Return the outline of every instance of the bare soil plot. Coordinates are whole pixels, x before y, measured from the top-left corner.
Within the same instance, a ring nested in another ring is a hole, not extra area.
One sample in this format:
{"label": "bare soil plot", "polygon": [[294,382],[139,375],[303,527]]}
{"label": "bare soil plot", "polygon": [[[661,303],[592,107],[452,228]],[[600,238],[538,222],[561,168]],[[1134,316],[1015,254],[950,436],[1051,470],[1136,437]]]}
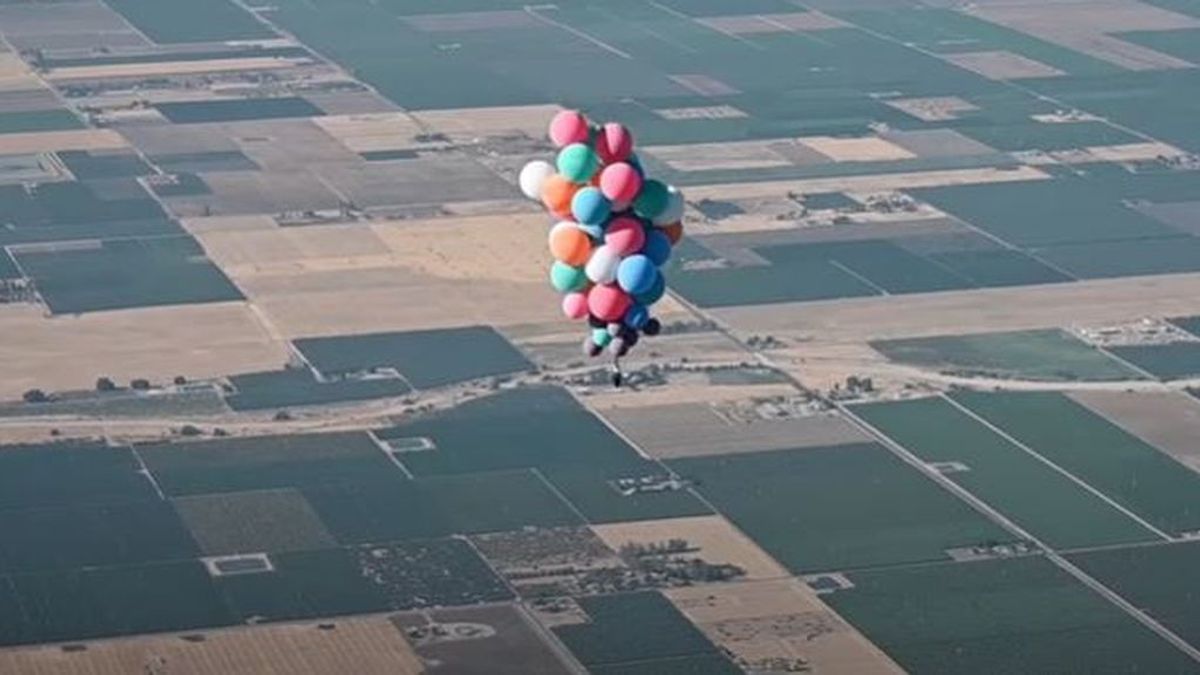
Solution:
{"label": "bare soil plot", "polygon": [[661,544],[673,539],[684,539],[695,550],[686,554],[712,564],[733,564],[746,571],[746,579],[774,579],[788,577],[788,572],[752,541],[719,515],[702,516],[591,526],[597,535],[611,548],[618,551],[624,546],[631,544],[644,545]]}
{"label": "bare soil plot", "polygon": [[1158,31],[1200,28],[1200,20],[1145,3],[1126,0],[1101,0],[1086,3],[1024,3],[1017,5],[1002,5],[974,6],[966,11],[972,15],[1097,58],[1130,70],[1149,70],[1167,68],[1192,68],[1192,63],[1113,37],[1110,33],[1133,31]]}
{"label": "bare soil plot", "polygon": [[532,674],[565,675],[573,671],[565,663],[559,648],[552,647],[544,635],[520,606],[505,605],[432,610],[418,614],[397,615],[393,620],[408,635],[408,639],[424,662],[424,673],[431,675],[526,675]]}
{"label": "bare soil plot", "polygon": [[942,55],[942,58],[957,66],[994,80],[1016,80],[1030,78],[1054,77],[1066,74],[1062,71],[1019,54],[1005,51],[984,51],[982,52],[963,52]]}
{"label": "bare soil plot", "polygon": [[732,170],[768,168],[790,166],[793,162],[772,150],[773,141],[744,141],[739,142],[698,144],[646,147],[642,151],[678,171]]}
{"label": "bare soil plot", "polygon": [[1132,162],[1154,160],[1163,157],[1178,157],[1184,155],[1184,151],[1165,143],[1159,142],[1138,143],[1106,146],[1095,146],[1084,148],[1093,161],[1122,162]]}
{"label": "bare soil plot", "polygon": [[0,651],[0,671],[33,675],[128,675],[132,673],[169,672],[173,675],[327,675],[331,673],[352,673],[366,675],[418,675],[425,672],[423,665],[406,641],[400,630],[384,616],[359,618],[345,618],[318,624],[309,622],[193,632],[204,639],[191,639],[174,635],[161,635],[88,642],[85,649],[64,650],[61,646],[34,646]]}
{"label": "bare soil plot", "polygon": [[42,153],[69,150],[109,150],[128,148],[127,142],[117,132],[107,129],[80,129],[73,130],[15,133],[0,135],[0,155]]}
{"label": "bare soil plot", "polygon": [[978,110],[977,106],[961,98],[952,96],[944,96],[940,97],[930,97],[895,99],[884,101],[890,106],[921,120],[931,122],[952,120],[958,118],[958,113]]}
{"label": "bare soil plot", "polygon": [[214,377],[230,373],[279,369],[288,359],[286,345],[272,339],[245,303],[233,302],[112,311],[46,319],[40,309],[29,305],[0,306],[0,334],[6,336],[0,348],[0,397],[11,399],[34,387],[49,390],[92,389],[97,377],[108,376],[119,382],[141,377],[162,383],[180,374],[190,379]]}
{"label": "bare soil plot", "polygon": [[1096,391],[1069,393],[1071,398],[1130,433],[1153,445],[1182,463],[1200,472],[1200,401],[1180,392],[1143,392],[1137,393]]}
{"label": "bare soil plot", "polygon": [[846,138],[826,137],[806,137],[799,139],[800,142],[836,162],[861,162],[902,160],[916,158],[914,154],[879,137]]}
{"label": "bare soil plot", "polygon": [[276,57],[248,57],[189,61],[165,61],[153,63],[120,64],[55,68],[45,74],[45,78],[50,81],[62,81],[79,79],[138,78],[195,74],[285,69],[297,65],[294,60]]}
{"label": "bare soil plot", "polygon": [[50,7],[43,3],[6,3],[0,6],[0,26],[4,27],[5,36],[15,49],[71,49],[88,50],[105,47],[148,46],[150,42],[117,13],[98,0],[85,0],[80,2],[54,3]]}
{"label": "bare soil plot", "polygon": [[312,122],[349,150],[356,153],[416,148],[428,144],[417,140],[416,137],[424,133],[424,126],[410,114],[403,112],[340,115],[332,115],[314,118]]}
{"label": "bare soil plot", "polygon": [[767,33],[815,31],[839,28],[847,28],[847,24],[831,16],[815,11],[774,13],[750,15],[719,16],[697,19],[697,22],[719,32],[735,35],[751,35]]}
{"label": "bare soil plot", "polygon": [[831,414],[816,414],[806,417],[776,420],[761,419],[748,423],[722,416],[719,407],[707,402],[698,402],[622,408],[607,408],[602,415],[650,455],[659,458],[671,458],[767,451],[798,447],[819,447],[870,440],[842,417]]}
{"label": "bare soil plot", "polygon": [[755,333],[788,331],[820,340],[845,341],[851,335],[855,340],[1060,327],[1064,325],[1118,322],[1133,316],[1179,316],[1194,312],[1200,288],[1200,274],[1171,275],[1085,281],[1067,284],[973,290],[945,293],[813,302],[794,305],[748,306],[717,309],[713,313],[739,330]]}
{"label": "bare soil plot", "polygon": [[434,133],[442,133],[457,141],[480,139],[488,137],[522,135],[534,139],[545,139],[548,123],[561,108],[556,105],[503,106],[446,110],[428,110],[414,111],[412,115]]}
{"label": "bare soil plot", "polygon": [[738,89],[720,80],[704,74],[683,74],[669,76],[671,80],[701,96],[729,96],[741,93]]}
{"label": "bare soil plot", "polygon": [[732,654],[738,664],[753,671],[778,672],[786,670],[785,663],[793,666],[797,671],[853,675],[903,672],[895,663],[826,605],[801,581],[780,579],[672,589],[665,592],[667,598],[715,643]]}

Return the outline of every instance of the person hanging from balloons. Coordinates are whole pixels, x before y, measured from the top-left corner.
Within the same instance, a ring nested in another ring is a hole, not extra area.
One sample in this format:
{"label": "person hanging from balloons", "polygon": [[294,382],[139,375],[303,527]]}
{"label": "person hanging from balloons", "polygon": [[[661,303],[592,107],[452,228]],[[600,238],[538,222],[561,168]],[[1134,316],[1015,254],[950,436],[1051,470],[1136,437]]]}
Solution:
{"label": "person hanging from balloons", "polygon": [[568,318],[586,322],[590,328],[582,346],[587,357],[597,357],[607,349],[612,356],[612,381],[618,388],[624,380],[619,361],[644,337],[658,335],[662,325],[651,313],[651,308],[666,294],[666,281],[663,268],[683,233],[684,197],[679,190],[647,176],[635,153],[632,133],[621,124],[611,122],[596,127],[579,111],[566,110],[555,115],[547,133],[558,151],[554,164],[541,160],[530,161],[520,172],[518,184],[527,198],[540,201],[556,222],[549,231],[549,249],[554,260],[550,269],[550,284],[563,295],[562,310]]}

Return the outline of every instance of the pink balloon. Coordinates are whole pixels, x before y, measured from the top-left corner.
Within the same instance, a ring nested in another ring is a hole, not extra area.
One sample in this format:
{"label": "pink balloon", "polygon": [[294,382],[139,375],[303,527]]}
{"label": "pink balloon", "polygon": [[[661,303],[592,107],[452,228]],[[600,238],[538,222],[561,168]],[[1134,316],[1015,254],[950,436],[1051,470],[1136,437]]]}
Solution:
{"label": "pink balloon", "polygon": [[587,119],[581,112],[570,110],[565,110],[556,114],[549,125],[549,136],[551,140],[557,147],[561,148],[574,143],[587,143],[589,136],[589,124]]}
{"label": "pink balloon", "polygon": [[632,135],[627,128],[618,123],[611,122],[604,125],[597,139],[596,150],[603,163],[607,164],[617,162],[622,162],[628,159],[633,150],[634,142]]}
{"label": "pink balloon", "polygon": [[623,257],[640,251],[645,243],[645,231],[640,221],[632,217],[626,216],[621,216],[612,220],[606,230],[604,243]]}
{"label": "pink balloon", "polygon": [[641,174],[628,163],[618,162],[607,166],[602,170],[600,178],[600,188],[602,192],[611,202],[629,202],[633,200],[641,189],[643,181]]}
{"label": "pink balloon", "polygon": [[630,296],[614,284],[594,286],[588,293],[588,307],[591,314],[604,321],[615,322],[620,321],[633,302]]}
{"label": "pink balloon", "polygon": [[581,319],[588,316],[589,310],[588,299],[586,294],[581,292],[572,292],[565,295],[562,301],[562,310],[567,317],[573,319]]}

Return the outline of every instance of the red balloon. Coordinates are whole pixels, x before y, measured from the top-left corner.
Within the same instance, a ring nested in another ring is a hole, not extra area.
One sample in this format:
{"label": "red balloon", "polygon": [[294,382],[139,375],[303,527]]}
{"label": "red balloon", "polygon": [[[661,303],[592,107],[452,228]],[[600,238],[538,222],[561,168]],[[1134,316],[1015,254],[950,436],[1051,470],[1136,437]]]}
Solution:
{"label": "red balloon", "polygon": [[630,216],[618,216],[611,221],[605,231],[605,244],[616,251],[618,255],[624,257],[640,251],[645,243],[645,230],[640,221]]}
{"label": "red balloon", "polygon": [[591,314],[604,321],[615,322],[620,321],[633,302],[630,296],[614,284],[607,284],[594,286],[588,293],[588,307]]}
{"label": "red balloon", "polygon": [[548,134],[551,140],[557,147],[561,148],[574,143],[583,143],[588,141],[590,130],[588,121],[582,113],[572,110],[563,110],[555,115],[549,126]]}
{"label": "red balloon", "polygon": [[610,201],[623,203],[630,202],[637,196],[642,187],[643,180],[641,174],[629,164],[624,162],[619,162],[609,165],[602,170],[600,178],[600,188],[602,192]]}
{"label": "red balloon", "polygon": [[628,159],[632,153],[634,144],[633,136],[626,127],[618,123],[612,122],[605,124],[598,135],[596,145],[596,151],[603,163],[607,164],[617,162],[622,162]]}

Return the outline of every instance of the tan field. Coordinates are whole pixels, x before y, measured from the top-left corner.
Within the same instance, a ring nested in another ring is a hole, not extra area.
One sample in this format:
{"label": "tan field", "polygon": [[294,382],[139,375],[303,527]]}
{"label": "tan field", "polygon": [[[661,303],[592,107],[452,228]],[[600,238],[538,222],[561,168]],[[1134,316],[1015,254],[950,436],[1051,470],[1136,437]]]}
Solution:
{"label": "tan field", "polygon": [[804,145],[837,162],[862,162],[902,160],[917,157],[913,153],[883,139],[874,137],[850,138],[818,137],[806,137],[798,140]]}
{"label": "tan field", "polygon": [[119,382],[139,377],[159,382],[181,375],[191,378],[209,378],[233,373],[280,368],[288,359],[287,346],[273,339],[244,302],[230,302],[101,312],[47,319],[40,308],[28,305],[0,305],[0,334],[6,337],[0,344],[0,396],[6,399],[20,398],[23,392],[34,387],[49,391],[92,388],[97,377],[108,376]]}
{"label": "tan field", "polygon": [[967,52],[942,55],[942,58],[957,66],[994,80],[1016,80],[1030,78],[1052,77],[1066,75],[1063,71],[1018,54],[1005,51],[984,51],[982,52]]}
{"label": "tan field", "polygon": [[746,570],[746,579],[754,580],[786,578],[789,572],[721,516],[715,515],[591,526],[597,535],[611,548],[619,551],[622,546],[632,543],[646,545],[665,542],[671,539],[685,539],[698,550],[687,555],[705,560],[711,564],[734,564]]}
{"label": "tan field", "polygon": [[884,101],[890,106],[921,120],[931,122],[957,119],[958,113],[978,110],[977,106],[963,99],[956,97],[948,96],[946,97],[936,97],[893,99]]}
{"label": "tan field", "polygon": [[421,146],[414,138],[423,132],[423,126],[409,114],[401,112],[392,113],[375,113],[352,115],[340,115],[324,116],[313,118],[313,122],[349,150],[355,152],[362,152],[407,149]]}
{"label": "tan field", "polygon": [[284,69],[297,65],[295,60],[272,57],[252,57],[248,58],[217,59],[190,61],[167,61],[152,63],[145,63],[66,67],[51,70],[43,76],[50,81],[64,81],[76,79],[137,78],[205,73],[229,72]]}
{"label": "tan field", "polygon": [[806,194],[828,192],[846,192],[869,193],[942,186],[1028,181],[1050,179],[1049,175],[1033,167],[1024,166],[1014,169],[979,168],[975,169],[943,170],[875,175],[793,180],[765,181],[749,183],[719,184],[689,187],[686,192],[689,199],[745,199],[783,197],[792,191]]}
{"label": "tan field", "polygon": [[724,308],[710,312],[735,329],[749,333],[797,334],[815,340],[839,342],[862,342],[868,339],[911,337],[1056,327],[1073,324],[1091,324],[1126,321],[1135,316],[1178,316],[1195,313],[1200,306],[1200,273],[1096,280],[1060,284],[881,297]]}
{"label": "tan field", "polygon": [[312,622],[258,627],[247,627],[197,632],[204,635],[204,641],[186,640],[174,634],[88,642],[84,651],[64,651],[57,645],[0,650],[0,672],[33,675],[135,675],[145,673],[169,673],[173,675],[327,675],[331,673],[353,673],[357,675],[418,675],[426,671],[399,629],[385,616],[330,621],[334,628],[326,630]]}
{"label": "tan field", "polygon": [[548,124],[556,113],[563,109],[556,105],[528,105],[440,110],[425,110],[412,113],[414,117],[432,131],[446,134],[456,141],[467,141],[492,136],[524,135],[536,139],[546,138]]}
{"label": "tan field", "polygon": [[723,33],[740,36],[770,33],[815,31],[848,27],[845,23],[831,16],[814,11],[804,12],[773,13],[742,16],[722,16],[697,19],[697,22]]}
{"label": "tan field", "polygon": [[1012,5],[973,6],[965,11],[975,16],[1100,59],[1130,70],[1149,70],[1165,68],[1191,68],[1193,63],[1114,37],[1110,33],[1134,31],[1161,31],[1200,28],[1200,20],[1145,3],[1126,0],[1093,0],[1085,3],[1023,3]]}
{"label": "tan field", "polygon": [[842,417],[832,414],[816,414],[807,417],[779,420],[756,420],[750,423],[733,420],[723,414],[718,406],[706,401],[690,403],[679,402],[651,406],[647,405],[605,409],[603,415],[649,455],[661,459],[768,451],[793,448],[829,446],[870,440]]}
{"label": "tan field", "polygon": [[797,580],[781,579],[695,586],[668,590],[664,594],[716,644],[729,651],[741,665],[751,670],[778,672],[780,668],[770,666],[784,662],[791,663],[800,672],[840,675],[898,674],[904,672],[880,650],[834,612],[806,585]]}
{"label": "tan field", "polygon": [[788,166],[792,163],[769,148],[773,142],[765,141],[741,141],[740,142],[712,143],[647,147],[641,150],[679,171],[695,171],[725,169],[746,169]]}
{"label": "tan field", "polygon": [[1075,392],[1069,395],[1076,401],[1170,455],[1183,464],[1200,472],[1200,402],[1184,392],[1142,392],[1135,394],[1123,392]]}
{"label": "tan field", "polygon": [[211,255],[280,332],[287,337],[446,327],[478,323],[502,325],[530,324],[561,320],[558,298],[545,280],[550,261],[546,248],[547,221],[539,213],[355,225],[316,226],[259,230],[254,221],[233,221],[231,229],[213,229],[188,223]]}
{"label": "tan field", "polygon": [[1090,157],[1089,161],[1127,162],[1153,160],[1162,157],[1176,157],[1186,154],[1180,149],[1165,143],[1157,142],[1149,142],[1106,146],[1095,146],[1084,148]]}
{"label": "tan field", "polygon": [[29,154],[70,150],[110,150],[127,148],[129,144],[116,132],[109,129],[81,129],[73,130],[15,133],[0,135],[0,155],[11,154]]}

